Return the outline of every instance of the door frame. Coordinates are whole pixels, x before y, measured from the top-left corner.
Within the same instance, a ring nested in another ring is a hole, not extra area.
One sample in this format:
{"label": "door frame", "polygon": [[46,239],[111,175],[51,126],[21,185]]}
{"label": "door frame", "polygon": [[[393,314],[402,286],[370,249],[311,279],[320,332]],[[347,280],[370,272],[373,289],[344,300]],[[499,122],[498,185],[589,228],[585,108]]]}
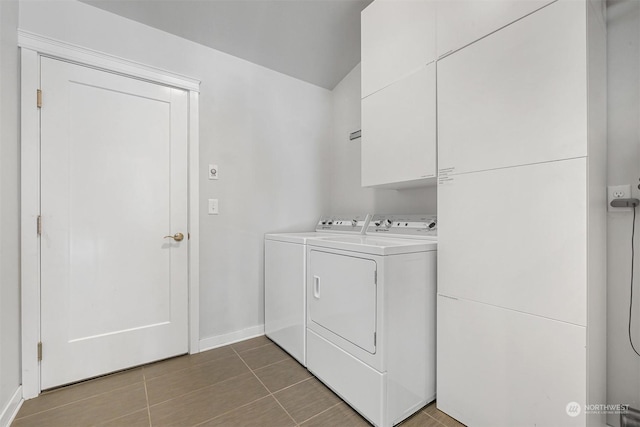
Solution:
{"label": "door frame", "polygon": [[[44,56],[151,82],[186,90],[188,94],[188,167],[188,293],[189,354],[199,353],[199,152],[199,80],[104,53],[18,29],[18,43],[21,61],[21,201],[21,303],[22,345],[22,392],[24,400],[38,396],[41,392],[40,365],[38,358],[38,344],[40,340],[40,241],[37,231],[37,218],[40,212],[40,114],[36,102],[36,94],[40,86],[40,58]],[[46,94],[43,94],[43,103],[46,103]],[[46,346],[43,352],[46,358]]]}

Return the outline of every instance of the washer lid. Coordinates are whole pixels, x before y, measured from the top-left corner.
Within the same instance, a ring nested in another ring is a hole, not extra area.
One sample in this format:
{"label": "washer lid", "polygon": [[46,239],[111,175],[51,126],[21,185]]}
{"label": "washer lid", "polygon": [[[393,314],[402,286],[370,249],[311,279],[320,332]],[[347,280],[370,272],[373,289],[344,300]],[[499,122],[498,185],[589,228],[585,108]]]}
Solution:
{"label": "washer lid", "polygon": [[270,240],[290,243],[305,244],[307,243],[308,239],[316,238],[335,237],[344,236],[344,234],[335,233],[317,232],[301,232],[299,233],[285,233],[265,234],[265,240]]}
{"label": "washer lid", "polygon": [[362,253],[377,255],[389,255],[431,251],[437,250],[437,239],[398,239],[374,236],[347,236],[341,235],[324,238],[307,240],[307,245],[317,247],[332,249],[337,249]]}

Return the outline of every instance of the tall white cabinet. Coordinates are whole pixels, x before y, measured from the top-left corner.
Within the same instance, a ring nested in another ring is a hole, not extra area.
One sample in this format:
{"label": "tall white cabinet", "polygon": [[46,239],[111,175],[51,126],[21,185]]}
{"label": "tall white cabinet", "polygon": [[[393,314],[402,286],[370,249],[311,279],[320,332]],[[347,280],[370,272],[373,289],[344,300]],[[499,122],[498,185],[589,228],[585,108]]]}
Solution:
{"label": "tall white cabinet", "polygon": [[[517,425],[557,426],[605,425],[604,416],[586,414],[585,404],[605,404],[606,204],[606,80],[604,8],[602,2],[586,0],[559,0],[555,2],[528,2],[533,12],[437,61],[438,197],[439,239],[438,270],[437,407],[465,424],[476,426]],[[566,410],[575,402],[580,405],[580,413]]]}

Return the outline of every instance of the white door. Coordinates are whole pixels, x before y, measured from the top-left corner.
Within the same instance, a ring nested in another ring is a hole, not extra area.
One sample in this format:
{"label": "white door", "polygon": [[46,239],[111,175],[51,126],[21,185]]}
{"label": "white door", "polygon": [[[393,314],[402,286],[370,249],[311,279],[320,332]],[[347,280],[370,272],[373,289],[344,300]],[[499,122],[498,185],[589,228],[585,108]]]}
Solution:
{"label": "white door", "polygon": [[[41,111],[41,338],[43,349],[40,386],[44,389],[188,352],[187,163],[187,92],[49,58],[41,58],[41,82],[43,105]],[[165,238],[182,232],[184,240]]]}
{"label": "white door", "polygon": [[376,350],[377,291],[377,269],[376,262],[372,260],[319,251],[311,250],[309,254],[310,287],[307,294],[309,320],[327,330],[341,337],[371,354],[375,354]]}

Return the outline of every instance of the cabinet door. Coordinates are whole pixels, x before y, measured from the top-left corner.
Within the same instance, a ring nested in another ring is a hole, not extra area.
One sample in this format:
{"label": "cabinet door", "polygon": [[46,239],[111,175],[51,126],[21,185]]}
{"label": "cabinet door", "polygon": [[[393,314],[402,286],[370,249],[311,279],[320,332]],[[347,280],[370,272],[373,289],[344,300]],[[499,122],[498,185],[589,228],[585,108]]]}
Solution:
{"label": "cabinet door", "polygon": [[523,17],[552,2],[553,0],[457,0],[444,0],[438,2],[437,19],[437,56],[441,56],[461,48]]}
{"label": "cabinet door", "polygon": [[435,64],[430,64],[412,75],[362,100],[362,186],[379,186],[384,185],[401,187],[413,182],[436,177],[436,105],[435,82]]}
{"label": "cabinet door", "polygon": [[458,297],[581,325],[586,325],[587,277],[587,166],[585,158],[458,175],[438,186],[438,293]]}
{"label": "cabinet door", "polygon": [[587,152],[586,9],[583,2],[561,0],[461,50],[438,61],[438,165],[441,170],[453,168],[455,173],[483,170],[585,156]]}
{"label": "cabinet door", "polygon": [[368,352],[374,354],[376,350],[375,335],[376,331],[377,307],[376,262],[372,260],[319,251],[311,250],[309,256],[310,283],[308,283],[308,315],[310,321],[337,335]]}
{"label": "cabinet door", "polygon": [[427,0],[376,0],[361,12],[361,52],[362,74],[362,94],[363,98],[414,72],[430,62],[434,61],[436,56],[435,45],[435,3]]}
{"label": "cabinet door", "polygon": [[[438,296],[437,319],[437,407],[466,425],[477,426],[585,426],[586,380],[586,331],[583,327],[478,303]],[[576,416],[567,415],[569,402],[577,402],[583,410]]]}

